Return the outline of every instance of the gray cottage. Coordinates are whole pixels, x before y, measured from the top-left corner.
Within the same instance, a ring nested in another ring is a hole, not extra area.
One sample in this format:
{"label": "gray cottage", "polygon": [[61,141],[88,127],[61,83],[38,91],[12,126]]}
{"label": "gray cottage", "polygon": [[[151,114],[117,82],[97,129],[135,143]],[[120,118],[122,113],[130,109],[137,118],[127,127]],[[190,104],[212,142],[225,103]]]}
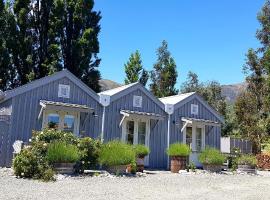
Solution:
{"label": "gray cottage", "polygon": [[32,134],[32,130],[40,130],[45,127],[50,126],[63,130],[72,132],[77,135],[83,135],[93,137],[95,138],[100,136],[101,128],[102,107],[99,102],[99,96],[75,76],[67,70],[63,70],[52,75],[29,83],[25,85],[9,91],[3,92],[0,97],[0,166],[10,166],[12,157],[13,150],[12,145],[16,140],[20,140],[24,142],[28,142]]}
{"label": "gray cottage", "polygon": [[131,144],[144,144],[150,148],[150,155],[145,158],[145,165],[151,168],[166,168],[167,158],[165,151],[167,146],[166,141],[167,125],[166,121],[167,115],[164,109],[164,105],[145,88],[139,83],[135,83],[127,85],[121,87],[99,93],[100,101],[103,106],[102,129],[101,139],[105,141],[116,139],[118,139]]}
{"label": "gray cottage", "polygon": [[[220,114],[209,105],[196,93],[192,92],[168,97],[160,98],[164,105],[166,113],[168,114],[168,119],[167,140],[166,145],[171,144],[177,142],[188,144],[191,148],[192,152],[189,159],[197,166],[200,167],[201,165],[198,160],[198,153],[202,150],[207,146],[213,147],[219,149],[220,149],[221,128],[221,124],[224,123],[224,120]],[[168,160],[167,166],[169,166],[169,158]]]}

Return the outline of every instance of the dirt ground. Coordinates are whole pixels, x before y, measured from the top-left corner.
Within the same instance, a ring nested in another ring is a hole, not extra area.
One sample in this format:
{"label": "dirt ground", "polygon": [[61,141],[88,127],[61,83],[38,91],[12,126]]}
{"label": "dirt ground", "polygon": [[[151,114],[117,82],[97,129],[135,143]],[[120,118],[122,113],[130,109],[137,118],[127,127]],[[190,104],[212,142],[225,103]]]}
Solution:
{"label": "dirt ground", "polygon": [[60,178],[55,182],[46,183],[34,180],[20,179],[13,176],[11,169],[0,169],[0,200],[13,199],[42,199],[46,200],[63,199],[67,200],[70,199],[213,199],[217,200],[224,199],[243,199],[247,200],[260,199],[270,200],[270,172],[262,172],[257,175],[243,175],[221,174],[212,174],[201,171],[194,173],[189,173],[173,174],[169,172],[150,172],[139,177],[119,177],[102,175],[98,176],[64,177]]}

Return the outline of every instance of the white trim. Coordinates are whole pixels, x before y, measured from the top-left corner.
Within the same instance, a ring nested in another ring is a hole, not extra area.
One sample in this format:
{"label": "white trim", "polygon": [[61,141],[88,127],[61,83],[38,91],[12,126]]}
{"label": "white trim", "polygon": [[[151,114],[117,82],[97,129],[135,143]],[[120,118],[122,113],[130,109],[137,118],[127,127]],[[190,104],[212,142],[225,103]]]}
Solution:
{"label": "white trim", "polygon": [[58,114],[59,116],[59,130],[63,130],[64,126],[64,121],[65,115],[70,115],[74,116],[74,128],[73,133],[77,136],[79,136],[80,120],[80,112],[74,112],[64,111],[50,110],[46,110],[43,112],[42,129],[46,128],[46,127],[48,123],[48,115],[51,114]]}
{"label": "white trim", "polygon": [[[170,125],[171,115],[168,115],[168,119],[167,124],[168,128],[166,129],[168,130],[167,133],[167,150],[169,148],[170,144]],[[167,168],[169,169],[170,164],[169,163],[169,159],[170,161],[169,156],[168,154],[167,157]]]}
{"label": "white trim", "polygon": [[101,139],[100,137],[102,144],[104,140],[104,135],[105,123],[105,119],[106,109],[105,111],[106,107],[104,105],[103,108],[102,120],[101,135]]}

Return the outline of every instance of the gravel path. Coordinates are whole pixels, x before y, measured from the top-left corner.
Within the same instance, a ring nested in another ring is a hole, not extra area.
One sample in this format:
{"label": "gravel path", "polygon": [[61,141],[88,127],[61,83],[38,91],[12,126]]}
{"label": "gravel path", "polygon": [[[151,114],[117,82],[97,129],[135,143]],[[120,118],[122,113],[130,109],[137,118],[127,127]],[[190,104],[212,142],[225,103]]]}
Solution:
{"label": "gravel path", "polygon": [[152,174],[148,174],[143,177],[89,177],[69,177],[55,182],[45,183],[37,181],[22,179],[18,179],[13,176],[11,171],[6,169],[0,169],[0,200],[13,199],[42,199],[46,200],[63,199],[67,200],[70,199],[213,199],[217,200],[224,199],[243,199],[247,200],[260,199],[270,200],[270,172],[264,173],[264,175],[235,175],[199,173],[195,174],[172,174],[168,172],[161,172]]}

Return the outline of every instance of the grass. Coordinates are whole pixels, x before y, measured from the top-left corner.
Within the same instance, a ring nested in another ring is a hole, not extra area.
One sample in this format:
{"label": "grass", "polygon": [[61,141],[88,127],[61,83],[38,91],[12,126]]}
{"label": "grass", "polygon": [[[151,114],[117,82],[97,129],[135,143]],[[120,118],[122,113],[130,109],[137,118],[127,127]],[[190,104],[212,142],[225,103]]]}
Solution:
{"label": "grass", "polygon": [[224,162],[226,157],[222,154],[221,155],[220,151],[214,148],[209,148],[209,147],[207,148],[203,151],[201,152],[199,156],[199,160],[202,164],[211,165],[222,165]]}
{"label": "grass", "polygon": [[140,145],[136,145],[133,147],[136,155],[138,157],[143,157],[147,156],[150,152],[149,148],[144,145],[138,144]]}
{"label": "grass", "polygon": [[187,156],[189,155],[191,151],[188,145],[181,143],[173,143],[175,144],[171,144],[167,150],[167,154],[170,156]]}
{"label": "grass", "polygon": [[125,165],[130,164],[135,161],[135,153],[131,145],[123,143],[117,140],[114,140],[103,145],[101,149],[99,160],[100,164],[108,166],[110,166]]}
{"label": "grass", "polygon": [[77,147],[74,145],[64,143],[66,142],[56,141],[58,142],[51,143],[48,148],[47,154],[47,158],[50,163],[71,163],[75,162],[79,160],[79,151]]}

